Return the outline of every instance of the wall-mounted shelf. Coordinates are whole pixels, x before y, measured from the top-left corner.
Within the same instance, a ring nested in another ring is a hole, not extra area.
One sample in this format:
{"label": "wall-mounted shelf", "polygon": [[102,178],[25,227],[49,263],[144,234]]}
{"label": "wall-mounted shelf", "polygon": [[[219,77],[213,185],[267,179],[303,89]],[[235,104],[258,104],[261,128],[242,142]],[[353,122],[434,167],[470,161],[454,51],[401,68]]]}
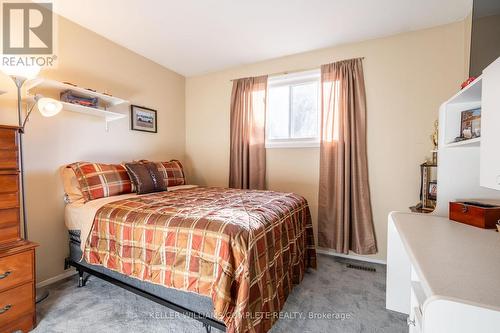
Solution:
{"label": "wall-mounted shelf", "polygon": [[42,78],[37,78],[26,83],[28,93],[33,97],[35,94],[35,90],[52,91],[56,94],[58,99],[61,92],[68,90],[70,90],[83,97],[98,98],[101,108],[90,107],[61,101],[64,110],[92,116],[96,117],[100,117],[104,119],[106,124],[106,132],[108,129],[108,123],[119,119],[126,118],[126,114],[110,111],[107,109],[110,107],[114,107],[120,105],[129,103],[127,100],[105,94],[58,81]]}
{"label": "wall-mounted shelf", "polygon": [[65,83],[53,80],[41,78],[37,78],[27,82],[27,89],[28,91],[35,88],[46,89],[52,89],[60,91],[71,90],[80,95],[86,97],[97,97],[102,102],[108,106],[113,106],[118,105],[124,103],[128,103],[128,101],[123,99],[98,92]]}
{"label": "wall-mounted shelf", "polygon": [[450,148],[455,147],[480,146],[480,143],[481,139],[479,136],[478,138],[474,138],[466,140],[455,142],[451,142],[445,145],[445,147]]}
{"label": "wall-mounted shelf", "polygon": [[64,110],[85,114],[93,116],[102,117],[108,122],[124,118],[127,116],[121,113],[113,112],[106,110],[83,106],[76,104],[69,103],[61,101]]}

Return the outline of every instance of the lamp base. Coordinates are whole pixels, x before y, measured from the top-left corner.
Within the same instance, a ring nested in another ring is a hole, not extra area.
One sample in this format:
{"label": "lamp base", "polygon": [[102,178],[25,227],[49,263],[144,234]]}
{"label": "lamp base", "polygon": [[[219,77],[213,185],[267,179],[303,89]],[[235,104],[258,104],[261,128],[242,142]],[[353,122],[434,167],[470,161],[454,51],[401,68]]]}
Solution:
{"label": "lamp base", "polygon": [[36,292],[36,296],[35,301],[37,304],[45,300],[49,296],[49,292],[46,288],[45,290],[37,290]]}

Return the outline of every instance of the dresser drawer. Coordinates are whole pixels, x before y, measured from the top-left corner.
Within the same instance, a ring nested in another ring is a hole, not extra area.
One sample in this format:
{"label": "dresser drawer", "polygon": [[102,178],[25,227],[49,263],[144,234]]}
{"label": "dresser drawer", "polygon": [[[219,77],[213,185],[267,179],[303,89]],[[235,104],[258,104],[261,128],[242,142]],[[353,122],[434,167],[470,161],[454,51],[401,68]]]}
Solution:
{"label": "dresser drawer", "polygon": [[6,289],[19,284],[32,281],[33,279],[33,251],[31,250],[16,254],[7,256],[0,258],[0,293]]}
{"label": "dresser drawer", "polygon": [[36,323],[35,313],[33,312],[18,319],[12,322],[7,324],[7,326],[0,327],[0,333],[10,333],[14,332],[18,333],[19,332],[26,333],[32,330],[34,327],[35,321]]}
{"label": "dresser drawer", "polygon": [[12,174],[0,174],[0,209],[12,208],[19,207],[19,196],[18,192],[19,180],[19,175],[16,173]]}
{"label": "dresser drawer", "polygon": [[17,192],[18,190],[19,180],[19,176],[16,172],[11,174],[0,174],[0,193]]}
{"label": "dresser drawer", "polygon": [[0,209],[5,209],[19,207],[19,195],[16,191],[16,193],[0,193]]}
{"label": "dresser drawer", "polygon": [[17,320],[26,315],[33,313],[35,309],[34,298],[33,282],[14,288],[0,293],[0,327],[6,326],[13,321]]}
{"label": "dresser drawer", "polygon": [[18,240],[20,237],[19,208],[13,208],[11,209],[0,209],[0,243],[10,242]]}
{"label": "dresser drawer", "polygon": [[0,149],[4,149],[17,150],[17,132],[16,130],[8,129],[0,129]]}
{"label": "dresser drawer", "polygon": [[15,150],[4,150],[0,148],[0,169],[13,169],[17,170],[18,168],[18,152]]}

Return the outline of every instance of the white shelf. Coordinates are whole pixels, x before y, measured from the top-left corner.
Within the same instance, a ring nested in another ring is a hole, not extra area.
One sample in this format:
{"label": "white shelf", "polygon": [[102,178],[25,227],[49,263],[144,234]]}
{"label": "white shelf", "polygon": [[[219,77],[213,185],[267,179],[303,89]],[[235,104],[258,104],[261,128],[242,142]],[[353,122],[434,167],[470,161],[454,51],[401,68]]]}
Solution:
{"label": "white shelf", "polygon": [[480,146],[481,137],[480,139],[480,137],[476,138],[461,141],[455,142],[451,142],[445,145],[445,147],[450,148],[455,147],[474,146]]}
{"label": "white shelf", "polygon": [[95,108],[83,106],[76,104],[69,103],[60,101],[63,106],[63,110],[80,113],[88,115],[93,116],[104,118],[107,122],[119,119],[125,118],[127,115],[123,114]]}
{"label": "white shelf", "polygon": [[[69,111],[97,117],[104,118],[106,122],[109,122],[127,117],[125,114],[110,111],[96,108],[90,107],[59,101],[62,105],[64,111]],[[23,100],[26,102],[31,103],[35,103],[35,99],[34,96],[29,96]]]}
{"label": "white shelf", "polygon": [[107,110],[108,108],[128,103],[128,101],[120,98],[93,91],[61,82],[42,78],[38,78],[28,81],[26,84],[30,101],[34,103],[34,98],[35,94],[34,89],[41,89],[54,90],[58,92],[57,100],[62,91],[70,90],[83,97],[98,98],[99,100],[99,105],[104,107],[104,109],[85,106],[61,101],[64,110],[102,118],[105,120],[106,126],[106,132],[108,129],[108,124],[109,122],[127,117],[127,115]]}
{"label": "white shelf", "polygon": [[478,138],[454,142],[455,138],[461,136],[460,130],[461,128],[461,119],[463,111],[481,108],[482,88],[482,76],[480,76],[467,86],[452,97],[449,100],[442,104],[440,112],[440,123],[439,144],[440,148],[465,147],[480,147],[480,138]]}
{"label": "white shelf", "polygon": [[481,102],[482,80],[482,76],[478,76],[473,82],[471,82],[468,86],[461,90],[448,100],[444,104],[457,104],[475,102]]}
{"label": "white shelf", "polygon": [[113,106],[125,103],[128,103],[128,101],[117,97],[104,94],[99,92],[95,92],[87,89],[57,81],[48,79],[41,78],[37,78],[27,82],[27,89],[28,91],[35,88],[48,89],[56,89],[60,91],[70,90],[75,92],[82,96],[87,97],[97,97],[100,101],[108,106]]}

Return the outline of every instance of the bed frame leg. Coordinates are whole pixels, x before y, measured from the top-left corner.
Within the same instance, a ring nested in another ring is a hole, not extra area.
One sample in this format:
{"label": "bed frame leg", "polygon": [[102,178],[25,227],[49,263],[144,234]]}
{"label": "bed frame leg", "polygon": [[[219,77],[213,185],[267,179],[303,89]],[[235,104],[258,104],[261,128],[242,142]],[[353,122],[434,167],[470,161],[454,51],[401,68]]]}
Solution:
{"label": "bed frame leg", "polygon": [[88,275],[87,277],[84,277],[84,271],[80,269],[77,269],[78,271],[79,276],[78,287],[84,287],[86,284],[88,279]]}
{"label": "bed frame leg", "polygon": [[82,270],[78,270],[79,277],[78,286],[80,288],[84,286],[84,281],[83,274],[84,274]]}
{"label": "bed frame leg", "polygon": [[205,323],[203,323],[203,327],[205,328],[207,333],[211,333],[211,326]]}

